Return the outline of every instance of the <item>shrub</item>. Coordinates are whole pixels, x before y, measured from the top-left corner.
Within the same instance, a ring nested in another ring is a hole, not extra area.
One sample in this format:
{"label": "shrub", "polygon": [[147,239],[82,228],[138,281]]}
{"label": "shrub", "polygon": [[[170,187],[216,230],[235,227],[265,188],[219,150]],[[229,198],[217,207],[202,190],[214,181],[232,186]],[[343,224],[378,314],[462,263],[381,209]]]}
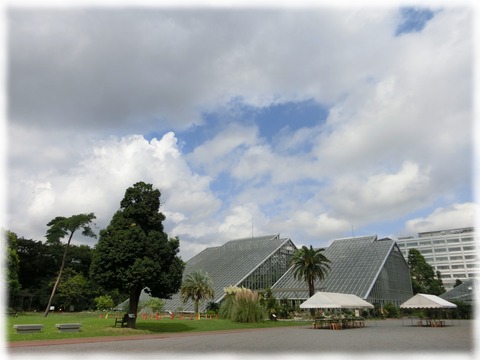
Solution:
{"label": "shrub", "polygon": [[250,289],[243,288],[235,294],[235,305],[233,315],[233,320],[239,322],[261,322],[265,317],[265,311],[260,303],[260,299],[258,293],[250,290]]}
{"label": "shrub", "polygon": [[114,302],[112,298],[108,295],[103,295],[105,296],[100,296],[94,299],[96,306],[97,309],[102,310],[109,310],[113,308],[114,306]]}
{"label": "shrub", "polygon": [[461,301],[451,301],[457,305],[457,309],[456,316],[462,319],[473,319],[474,317],[474,309],[472,305]]}
{"label": "shrub", "polygon": [[268,315],[270,316],[273,314],[277,314],[278,312],[279,306],[277,302],[277,300],[274,296],[270,288],[265,291],[265,292],[261,293],[261,298],[260,302],[265,309]]}
{"label": "shrub", "polygon": [[398,307],[392,303],[388,303],[384,305],[384,310],[386,317],[393,318],[397,318],[400,316],[400,312]]}
{"label": "shrub", "polygon": [[151,314],[160,313],[162,310],[165,304],[165,300],[159,298],[153,297],[146,301],[140,301],[138,307],[138,313],[141,314]]}
{"label": "shrub", "polygon": [[157,313],[161,312],[165,304],[165,300],[159,298],[153,297],[147,302],[147,306],[151,309],[153,313]]}
{"label": "shrub", "polygon": [[221,318],[228,319],[232,319],[233,317],[235,295],[236,291],[241,288],[231,286],[230,287],[224,288],[225,297],[221,304],[219,311],[219,314]]}
{"label": "shrub", "polygon": [[207,312],[213,312],[214,314],[218,314],[218,313],[220,306],[221,305],[215,302],[211,301],[212,302],[209,302],[206,308]]}
{"label": "shrub", "polygon": [[239,322],[262,322],[266,315],[266,311],[260,302],[260,297],[258,293],[246,288],[240,288],[232,286],[224,289],[226,295],[221,305],[219,313],[222,318],[230,319]]}

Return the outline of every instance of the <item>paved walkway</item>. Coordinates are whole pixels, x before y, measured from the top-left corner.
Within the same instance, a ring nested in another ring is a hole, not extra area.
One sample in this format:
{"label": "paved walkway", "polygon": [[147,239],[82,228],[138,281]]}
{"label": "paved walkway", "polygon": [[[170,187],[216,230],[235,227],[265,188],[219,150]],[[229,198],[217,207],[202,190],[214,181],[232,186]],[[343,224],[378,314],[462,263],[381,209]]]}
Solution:
{"label": "paved walkway", "polygon": [[175,334],[163,334],[142,336],[70,339],[30,342],[8,343],[7,355],[14,358],[20,357],[43,356],[50,358],[67,354],[69,358],[91,356],[96,357],[105,356],[133,358],[178,358],[179,354],[186,357],[213,356],[224,356],[239,357],[267,355],[294,357],[301,355],[310,357],[314,354],[328,355],[329,357],[341,355],[358,359],[362,357],[371,358],[377,356],[385,358],[385,354],[401,354],[401,358],[425,356],[431,355],[435,358],[473,359],[476,353],[474,321],[447,321],[447,326],[442,328],[413,327],[409,320],[385,320],[381,321],[368,321],[365,328],[337,330],[313,329],[310,324],[299,327],[276,328]]}

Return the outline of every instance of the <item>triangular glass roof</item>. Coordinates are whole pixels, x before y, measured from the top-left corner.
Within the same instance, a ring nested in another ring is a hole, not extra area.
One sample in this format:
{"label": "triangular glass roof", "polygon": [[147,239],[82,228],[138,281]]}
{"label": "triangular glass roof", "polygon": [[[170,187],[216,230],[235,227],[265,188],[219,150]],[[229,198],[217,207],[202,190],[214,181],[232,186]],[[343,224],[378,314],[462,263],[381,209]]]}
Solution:
{"label": "triangular glass roof", "polygon": [[[187,261],[184,273],[184,277],[194,271],[202,270],[208,273],[212,280],[215,294],[214,302],[218,302],[223,298],[224,294],[223,289],[231,285],[237,286],[250,274],[267,259],[278,249],[287,243],[293,245],[290,239],[282,238],[278,235],[273,235],[232,240],[221,246],[208,248],[198,254]],[[167,299],[164,309],[173,311],[182,308],[185,312],[193,308],[191,302],[183,303],[180,299],[179,294],[175,294],[171,299]]]}
{"label": "triangular glass roof", "polygon": [[479,279],[472,278],[465,281],[461,284],[446,292],[438,296],[444,299],[450,301],[461,301],[467,303],[472,303],[476,292],[476,286]]}
{"label": "triangular glass roof", "polygon": [[[374,234],[373,236],[355,237],[335,240],[323,253],[330,261],[330,270],[324,281],[317,281],[315,285],[315,291],[321,291],[350,294],[354,294],[363,299],[367,298],[383,266],[395,243],[390,239],[378,239]],[[305,299],[309,298],[307,287],[305,281],[295,279],[293,275],[293,269],[291,268],[271,287],[275,298]]]}

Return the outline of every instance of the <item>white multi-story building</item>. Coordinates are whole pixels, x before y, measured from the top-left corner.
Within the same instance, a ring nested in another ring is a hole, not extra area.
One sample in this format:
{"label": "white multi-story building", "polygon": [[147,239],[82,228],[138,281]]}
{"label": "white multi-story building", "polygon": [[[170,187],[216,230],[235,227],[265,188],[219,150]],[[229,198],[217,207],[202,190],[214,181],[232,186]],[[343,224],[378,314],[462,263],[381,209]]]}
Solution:
{"label": "white multi-story building", "polygon": [[425,232],[419,233],[418,236],[401,237],[396,241],[405,258],[407,259],[409,249],[414,248],[420,251],[428,263],[441,273],[442,279],[444,286],[447,291],[453,288],[457,279],[463,282],[469,279],[478,277],[480,267],[476,241],[479,239],[473,227]]}

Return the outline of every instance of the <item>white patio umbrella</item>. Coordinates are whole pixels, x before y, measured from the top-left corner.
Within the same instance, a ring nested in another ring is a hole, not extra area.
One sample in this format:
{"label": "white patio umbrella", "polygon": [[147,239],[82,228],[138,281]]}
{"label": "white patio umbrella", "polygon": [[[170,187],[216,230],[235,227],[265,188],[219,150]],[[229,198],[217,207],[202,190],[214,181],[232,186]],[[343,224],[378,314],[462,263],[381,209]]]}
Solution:
{"label": "white patio umbrella", "polygon": [[414,296],[405,302],[400,305],[400,308],[414,308],[437,309],[442,308],[444,309],[453,308],[457,308],[457,305],[450,302],[435,295],[418,293]]}
{"label": "white patio umbrella", "polygon": [[[417,294],[400,305],[400,309],[452,309],[457,308],[457,305],[439,297],[435,295],[418,293]],[[403,323],[403,315],[402,317],[402,325]],[[412,323],[413,325],[413,318]],[[453,318],[452,323],[453,325]]]}
{"label": "white patio umbrella", "polygon": [[315,308],[319,309],[332,308],[332,309],[339,308],[347,308],[352,309],[373,308],[374,306],[366,301],[357,296],[353,294],[332,293],[328,292],[317,292],[315,294],[300,305],[300,308],[307,309]]}

